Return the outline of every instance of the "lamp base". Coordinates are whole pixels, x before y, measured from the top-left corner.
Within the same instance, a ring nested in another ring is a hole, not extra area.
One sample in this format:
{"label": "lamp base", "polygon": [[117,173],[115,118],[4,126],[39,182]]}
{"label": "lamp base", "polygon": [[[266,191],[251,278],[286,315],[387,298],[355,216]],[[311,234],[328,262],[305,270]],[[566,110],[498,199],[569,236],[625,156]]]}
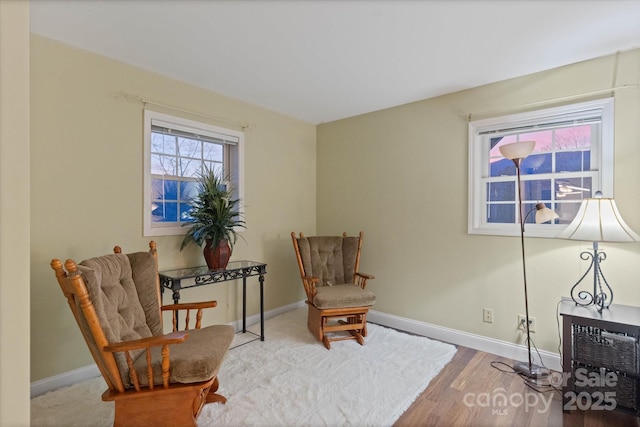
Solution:
{"label": "lamp base", "polygon": [[549,377],[550,371],[543,367],[533,364],[531,365],[531,369],[529,369],[529,364],[526,362],[517,362],[513,367],[515,372],[528,378],[535,379],[541,379]]}

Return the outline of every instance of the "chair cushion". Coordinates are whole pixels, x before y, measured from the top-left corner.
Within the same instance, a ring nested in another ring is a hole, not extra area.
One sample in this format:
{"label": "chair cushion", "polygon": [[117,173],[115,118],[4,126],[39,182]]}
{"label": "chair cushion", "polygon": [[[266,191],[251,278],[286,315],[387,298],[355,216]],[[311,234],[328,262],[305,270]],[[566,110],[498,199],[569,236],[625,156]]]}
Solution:
{"label": "chair cushion", "polygon": [[148,251],[127,254],[131,265],[132,275],[135,285],[140,303],[145,314],[147,324],[153,336],[159,336],[164,334],[160,307],[162,303],[159,294],[160,290],[158,281],[157,264],[155,257]]}
{"label": "chair cushion", "polygon": [[324,309],[350,307],[372,306],[376,300],[375,295],[369,291],[353,284],[348,283],[331,286],[320,286],[316,288],[317,292],[313,300],[313,304],[319,309]]}
{"label": "chair cushion", "polygon": [[[86,260],[80,263],[79,268],[88,291],[102,329],[108,342],[113,343],[138,339],[152,336],[151,330],[147,327],[145,314],[141,305],[133,279],[130,262],[127,256],[123,254],[112,254]],[[115,357],[122,380],[126,387],[130,386],[129,370],[123,353],[115,353]],[[130,352],[135,359],[142,350]]]}
{"label": "chair cushion", "polygon": [[109,342],[119,342],[152,336],[150,329],[146,323],[146,318],[139,299],[133,277],[130,262],[126,255],[120,254],[113,254],[81,261],[82,266],[89,267],[82,274],[100,321]]}
{"label": "chair cushion", "polygon": [[320,278],[319,286],[332,286],[337,284],[354,282],[355,265],[356,261],[359,238],[350,236],[345,237],[339,236],[313,236],[297,238],[297,240],[304,268],[305,275]]}
{"label": "chair cushion", "polygon": [[[191,383],[205,381],[210,379],[217,374],[234,337],[234,328],[229,325],[214,325],[199,329],[189,330],[189,337],[182,343],[169,346],[171,365],[170,382]],[[158,385],[162,384],[161,355],[161,347],[153,347],[152,352],[152,360],[154,383]],[[141,386],[148,385],[146,353],[141,353],[134,362],[134,364]]]}

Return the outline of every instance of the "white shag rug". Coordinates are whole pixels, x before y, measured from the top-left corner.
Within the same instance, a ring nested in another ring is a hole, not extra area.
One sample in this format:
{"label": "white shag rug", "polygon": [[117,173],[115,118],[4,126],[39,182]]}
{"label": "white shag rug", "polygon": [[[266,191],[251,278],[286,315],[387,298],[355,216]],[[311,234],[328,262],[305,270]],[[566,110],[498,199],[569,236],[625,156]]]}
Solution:
{"label": "white shag rug", "polygon": [[[454,346],[369,323],[365,345],[361,346],[354,340],[334,342],[330,351],[306,329],[306,306],[265,321],[265,342],[256,341],[231,349],[219,373],[220,386],[219,393],[227,397],[227,404],[206,404],[197,420],[200,427],[211,426],[391,426],[457,352]],[[101,377],[44,394],[31,400],[31,425],[35,427],[46,426],[112,426],[114,403],[102,401],[100,397],[106,386]],[[246,339],[246,335],[237,335],[235,339],[239,343]],[[253,325],[250,330],[258,333],[260,325]]]}

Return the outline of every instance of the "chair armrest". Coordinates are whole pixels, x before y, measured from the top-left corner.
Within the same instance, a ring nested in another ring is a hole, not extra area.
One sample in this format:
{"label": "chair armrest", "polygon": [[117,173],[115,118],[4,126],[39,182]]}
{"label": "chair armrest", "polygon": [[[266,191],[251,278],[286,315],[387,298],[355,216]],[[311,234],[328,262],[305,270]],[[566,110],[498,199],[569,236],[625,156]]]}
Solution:
{"label": "chair armrest", "polygon": [[150,389],[154,389],[154,379],[152,363],[151,348],[158,346],[162,347],[161,353],[162,357],[161,364],[163,388],[168,388],[171,367],[169,345],[182,343],[188,338],[188,332],[184,331],[182,332],[175,332],[160,336],[155,336],[134,340],[110,344],[104,347],[103,350],[109,352],[124,352],[127,364],[129,368],[129,375],[135,390],[139,392],[141,389],[138,377],[130,351],[135,350],[144,349],[146,353],[147,371],[148,384]]}
{"label": "chair armrest", "polygon": [[217,306],[217,301],[203,301],[205,302],[182,303],[166,305],[161,307],[161,311],[173,311],[172,317],[173,331],[177,332],[177,313],[181,310],[186,310],[185,321],[185,330],[189,330],[190,314],[190,310],[196,310],[196,322],[195,329],[201,329],[202,310],[208,308],[213,308]]}
{"label": "chair armrest", "polygon": [[155,336],[133,340],[110,344],[104,347],[103,350],[109,352],[121,352],[142,349],[146,349],[151,347],[158,346],[182,343],[188,338],[188,332],[183,331],[181,332],[175,332],[160,336]]}
{"label": "chair armrest", "polygon": [[217,301],[212,301],[199,302],[187,303],[180,303],[176,304],[164,305],[161,308],[162,311],[176,310],[187,309],[187,310],[192,309],[196,309],[213,308],[217,306]]}
{"label": "chair armrest", "polygon": [[357,272],[355,274],[355,284],[363,289],[365,289],[366,288],[367,280],[376,278],[375,277],[375,276],[368,274]]}

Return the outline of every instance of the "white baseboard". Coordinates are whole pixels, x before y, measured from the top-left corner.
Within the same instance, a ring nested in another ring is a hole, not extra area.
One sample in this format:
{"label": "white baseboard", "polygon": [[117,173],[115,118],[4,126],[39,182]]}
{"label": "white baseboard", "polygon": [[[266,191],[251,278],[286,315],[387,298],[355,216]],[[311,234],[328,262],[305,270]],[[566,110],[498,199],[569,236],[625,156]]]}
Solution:
{"label": "white baseboard", "polygon": [[[527,361],[527,347],[485,337],[393,315],[377,311],[371,310],[368,315],[368,320],[374,323],[442,341],[471,348],[516,360]],[[85,367],[66,372],[31,383],[31,398],[35,397],[55,389],[100,376],[100,372],[97,365],[93,364]],[[543,364],[550,369],[561,371],[560,355],[545,351],[540,351]],[[271,310],[264,313],[265,320],[295,309],[306,306],[303,300]],[[260,313],[247,317],[247,326],[260,322]],[[229,322],[236,330],[240,330],[242,326],[242,319]]]}
{"label": "white baseboard", "polygon": [[56,389],[97,377],[101,375],[97,365],[94,364],[62,373],[57,375],[33,382],[30,385],[30,392],[31,398],[35,397]]}
{"label": "white baseboard", "polygon": [[[101,375],[97,365],[93,364],[87,366],[36,381],[31,383],[30,388],[31,398],[41,395],[47,392],[79,382],[94,378]],[[264,313],[265,320],[271,318],[288,311],[305,306],[304,300],[294,303],[271,310]],[[247,317],[246,322],[247,326],[261,322],[259,313]],[[233,326],[236,331],[242,329],[242,318],[228,323],[229,325]]]}
{"label": "white baseboard", "polygon": [[[367,320],[377,324],[401,330],[457,345],[458,345],[520,361],[528,361],[528,354],[526,346],[511,343],[444,327],[401,317],[377,311],[371,310],[367,316]],[[560,356],[555,353],[539,350],[543,365],[552,370],[562,371]],[[539,365],[539,359],[533,349],[532,352],[534,358]]]}
{"label": "white baseboard", "polygon": [[[305,301],[299,301],[294,303],[279,307],[268,311],[264,313],[264,318],[266,320],[292,310],[305,306]],[[246,317],[246,325],[249,326],[260,322],[260,315],[259,313]],[[242,328],[242,319],[240,319],[227,323],[235,328],[233,329],[239,332]]]}

